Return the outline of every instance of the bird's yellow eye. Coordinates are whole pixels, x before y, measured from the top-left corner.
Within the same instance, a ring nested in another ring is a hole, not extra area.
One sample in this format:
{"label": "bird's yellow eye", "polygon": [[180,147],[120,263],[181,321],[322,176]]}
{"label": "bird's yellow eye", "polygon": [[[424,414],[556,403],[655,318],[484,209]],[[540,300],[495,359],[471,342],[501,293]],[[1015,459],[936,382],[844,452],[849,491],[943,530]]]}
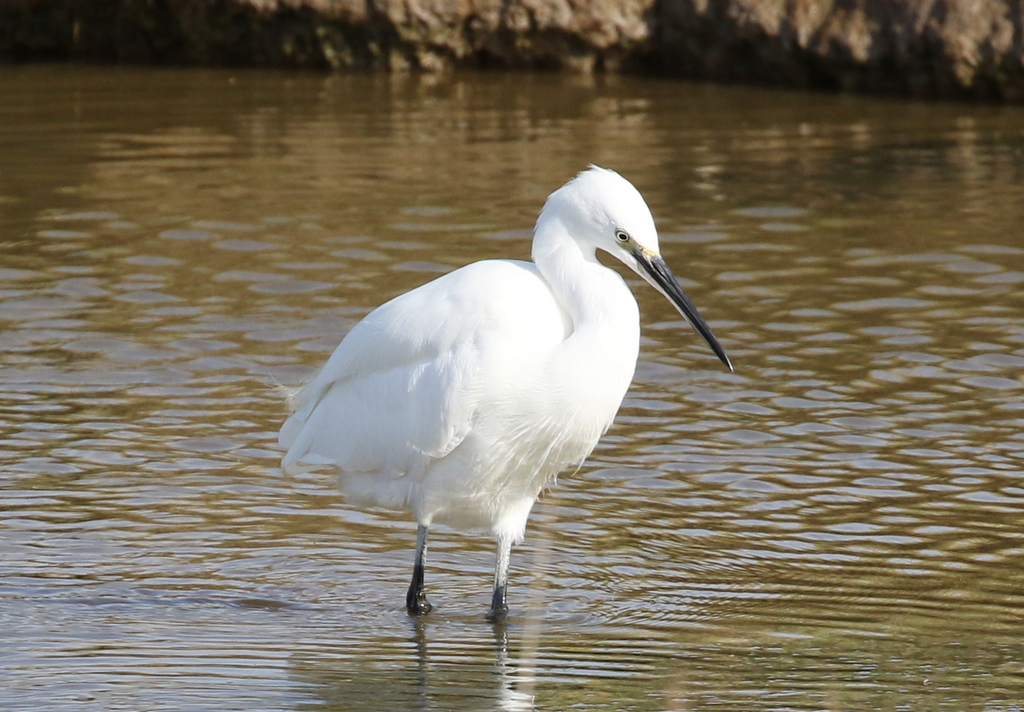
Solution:
{"label": "bird's yellow eye", "polygon": [[630,239],[628,234],[624,231],[618,228],[615,232],[615,238],[617,242],[622,243],[627,243]]}

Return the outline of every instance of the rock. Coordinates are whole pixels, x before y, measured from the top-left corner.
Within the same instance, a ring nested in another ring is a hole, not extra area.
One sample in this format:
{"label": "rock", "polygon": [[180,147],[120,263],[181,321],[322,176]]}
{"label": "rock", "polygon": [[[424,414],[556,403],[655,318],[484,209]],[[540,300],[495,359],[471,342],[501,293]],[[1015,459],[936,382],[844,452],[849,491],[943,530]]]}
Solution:
{"label": "rock", "polygon": [[750,81],[864,91],[886,91],[928,96],[993,98],[1024,101],[1024,8],[1018,0],[723,0],[671,0],[660,4],[652,53],[667,71],[705,78]]}
{"label": "rock", "polygon": [[849,90],[896,92],[920,96],[965,97],[1024,101],[1024,6],[1020,0],[623,0],[220,0],[0,0],[0,56],[9,60],[72,59],[130,62],[339,68],[364,67],[437,71],[454,66],[569,69],[576,71],[652,71],[695,78]]}

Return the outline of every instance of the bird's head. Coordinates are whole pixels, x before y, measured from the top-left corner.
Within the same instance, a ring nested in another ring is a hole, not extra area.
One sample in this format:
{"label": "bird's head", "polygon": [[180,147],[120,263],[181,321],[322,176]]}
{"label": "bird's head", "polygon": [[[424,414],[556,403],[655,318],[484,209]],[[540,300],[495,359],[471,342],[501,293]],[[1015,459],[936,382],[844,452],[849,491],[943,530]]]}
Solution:
{"label": "bird's head", "polygon": [[614,171],[592,165],[552,194],[545,205],[538,223],[546,219],[557,220],[580,245],[608,253],[628,266],[672,302],[687,321],[708,344],[721,361],[732,371],[732,364],[710,328],[680,286],[660,253],[657,230],[649,208],[638,190],[627,180]]}

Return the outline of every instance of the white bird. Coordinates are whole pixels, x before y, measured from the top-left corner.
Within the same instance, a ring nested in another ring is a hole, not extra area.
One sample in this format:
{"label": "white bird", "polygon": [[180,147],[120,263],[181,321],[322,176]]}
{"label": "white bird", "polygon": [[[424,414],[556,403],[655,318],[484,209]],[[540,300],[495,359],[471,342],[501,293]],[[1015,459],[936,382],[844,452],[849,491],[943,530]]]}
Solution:
{"label": "white bird", "polygon": [[612,422],[632,380],[638,358],[640,333],[638,304],[622,277],[599,262],[595,252],[601,249],[623,262],[668,298],[731,371],[728,357],[661,257],[654,220],[642,196],[632,184],[613,171],[591,166],[548,197],[535,226],[531,261],[487,260],[469,264],[377,307],[347,334],[321,371],[292,398],[293,412],[280,430],[286,472],[305,462],[335,466],[348,502],[411,512],[418,524],[416,559],[406,602],[410,615],[423,615],[432,609],[423,587],[428,528],[435,523],[491,533],[498,545],[490,619],[499,623],[507,617],[506,588],[511,546],[522,540],[529,512],[542,490],[564,468],[582,463]]}

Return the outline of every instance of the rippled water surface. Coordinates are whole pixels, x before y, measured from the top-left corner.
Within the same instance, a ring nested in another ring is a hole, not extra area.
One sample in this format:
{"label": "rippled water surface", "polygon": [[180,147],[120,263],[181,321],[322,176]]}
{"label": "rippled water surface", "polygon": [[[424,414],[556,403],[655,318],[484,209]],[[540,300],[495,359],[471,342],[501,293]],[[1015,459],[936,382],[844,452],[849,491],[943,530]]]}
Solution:
{"label": "rippled water surface", "polygon": [[[635,79],[592,79],[493,74],[433,78],[7,67],[0,72],[0,678],[4,710],[933,710],[1007,712],[1024,704],[1024,110],[778,93]],[[645,322],[641,364],[619,419],[589,461],[540,500],[512,564],[510,626],[498,631],[485,622],[493,555],[491,543],[437,528],[427,577],[436,612],[414,624],[402,609],[416,531],[403,516],[346,507],[327,473],[282,476],[275,435],[285,414],[280,388],[307,378],[357,319],[388,298],[473,259],[528,256],[531,224],[546,195],[590,161],[618,169],[639,186],[659,220],[664,253],[732,356],[737,372],[729,375],[661,297],[634,279]]]}

